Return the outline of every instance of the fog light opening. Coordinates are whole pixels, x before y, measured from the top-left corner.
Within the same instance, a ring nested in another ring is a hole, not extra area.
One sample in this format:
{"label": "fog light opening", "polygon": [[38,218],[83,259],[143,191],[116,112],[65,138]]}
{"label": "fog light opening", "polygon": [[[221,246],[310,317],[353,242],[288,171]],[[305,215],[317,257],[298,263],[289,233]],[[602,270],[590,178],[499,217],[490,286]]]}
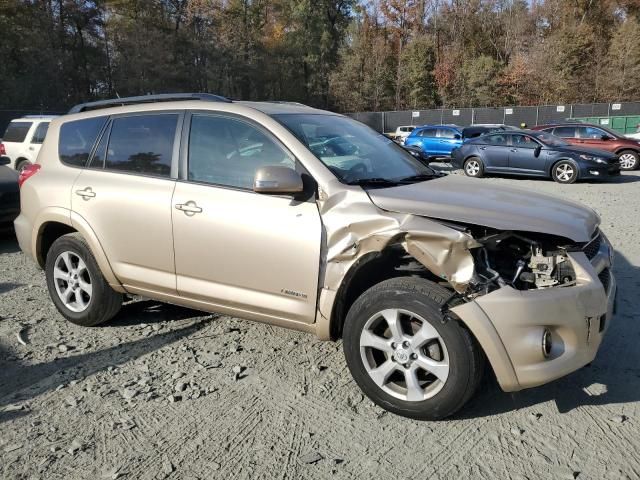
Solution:
{"label": "fog light opening", "polygon": [[545,358],[549,358],[551,354],[552,350],[553,341],[551,331],[548,329],[544,329],[542,340],[542,352]]}

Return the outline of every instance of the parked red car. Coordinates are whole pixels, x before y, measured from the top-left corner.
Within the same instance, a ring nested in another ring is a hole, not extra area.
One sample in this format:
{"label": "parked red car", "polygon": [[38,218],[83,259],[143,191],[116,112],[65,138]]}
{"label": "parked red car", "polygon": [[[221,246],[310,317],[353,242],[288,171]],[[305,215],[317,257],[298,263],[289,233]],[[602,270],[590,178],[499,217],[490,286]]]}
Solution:
{"label": "parked red car", "polygon": [[534,130],[541,130],[562,138],[569,143],[576,145],[608,151],[616,154],[620,160],[620,164],[621,170],[636,170],[640,164],[640,141],[627,138],[614,131],[603,126],[583,123],[564,123],[558,124],[540,125],[531,128]]}

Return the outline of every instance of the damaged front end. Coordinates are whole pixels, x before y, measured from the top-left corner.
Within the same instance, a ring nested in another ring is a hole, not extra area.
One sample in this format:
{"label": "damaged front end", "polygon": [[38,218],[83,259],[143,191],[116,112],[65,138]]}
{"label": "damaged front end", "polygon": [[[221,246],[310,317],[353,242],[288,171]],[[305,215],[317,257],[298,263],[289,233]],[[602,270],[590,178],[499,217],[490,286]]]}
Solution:
{"label": "damaged front end", "polygon": [[441,308],[446,317],[460,320],[473,334],[485,353],[504,391],[514,391],[542,384],[570,373],[593,360],[612,314],[616,287],[611,271],[612,250],[605,236],[592,224],[593,237],[585,242],[575,242],[563,236],[519,230],[507,231],[489,227],[380,210],[359,192],[342,192],[335,195],[321,194],[319,205],[326,237],[318,315],[318,335],[322,338],[336,337],[337,331],[331,327],[343,319],[350,304],[363,290],[356,290],[351,299],[345,296],[343,290],[360,263],[368,263],[368,258],[388,259],[365,271],[360,278],[373,284],[384,279],[379,271],[391,269],[391,276],[407,275],[421,276],[451,289],[451,297]]}

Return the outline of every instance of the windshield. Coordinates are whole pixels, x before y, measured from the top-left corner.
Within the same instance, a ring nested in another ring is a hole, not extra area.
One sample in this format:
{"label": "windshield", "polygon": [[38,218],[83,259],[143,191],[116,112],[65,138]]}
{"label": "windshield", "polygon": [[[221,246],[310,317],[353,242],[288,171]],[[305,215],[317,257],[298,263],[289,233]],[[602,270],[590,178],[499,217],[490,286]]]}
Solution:
{"label": "windshield", "polygon": [[390,184],[424,180],[428,177],[436,175],[434,171],[420,162],[391,140],[361,123],[347,117],[325,114],[277,114],[272,116],[291,131],[296,137],[344,183],[353,184],[376,184],[380,186],[389,186]]}
{"label": "windshield", "polygon": [[537,132],[531,135],[547,146],[561,147],[565,146],[569,146],[569,144],[563,140],[561,138],[546,132]]}

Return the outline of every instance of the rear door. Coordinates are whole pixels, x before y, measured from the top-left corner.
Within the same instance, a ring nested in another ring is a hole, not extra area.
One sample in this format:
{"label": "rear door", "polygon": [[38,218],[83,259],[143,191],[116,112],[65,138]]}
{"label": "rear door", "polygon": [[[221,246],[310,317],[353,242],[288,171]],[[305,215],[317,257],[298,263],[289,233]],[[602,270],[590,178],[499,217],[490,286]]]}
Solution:
{"label": "rear door", "polygon": [[474,142],[482,142],[478,147],[480,154],[486,169],[490,171],[493,170],[497,171],[506,170],[509,165],[509,154],[508,135],[504,133],[498,133],[496,134],[488,135]]}
{"label": "rear door", "polygon": [[428,127],[420,130],[417,135],[419,139],[417,143],[421,146],[423,153],[427,155],[437,155],[437,129],[435,128]]}
{"label": "rear door", "polygon": [[509,135],[511,141],[509,151],[509,166],[511,170],[527,174],[544,174],[544,160],[539,150],[536,157],[536,149],[541,145],[528,135],[518,134]]}
{"label": "rear door", "polygon": [[437,154],[446,157],[451,155],[451,151],[462,144],[461,134],[455,130],[450,128],[437,128]]}
{"label": "rear door", "polygon": [[557,136],[563,139],[567,142],[571,144],[577,145],[580,143],[577,137],[576,126],[558,126],[553,129],[553,135]]}
{"label": "rear door", "polygon": [[104,129],[89,164],[76,179],[72,194],[72,209],[86,220],[97,235],[115,274],[125,287],[135,287],[138,294],[147,291],[176,295],[175,265],[174,261],[171,200],[174,189],[177,172],[177,157],[179,153],[179,135],[183,118],[183,112],[172,111],[113,116]]}

